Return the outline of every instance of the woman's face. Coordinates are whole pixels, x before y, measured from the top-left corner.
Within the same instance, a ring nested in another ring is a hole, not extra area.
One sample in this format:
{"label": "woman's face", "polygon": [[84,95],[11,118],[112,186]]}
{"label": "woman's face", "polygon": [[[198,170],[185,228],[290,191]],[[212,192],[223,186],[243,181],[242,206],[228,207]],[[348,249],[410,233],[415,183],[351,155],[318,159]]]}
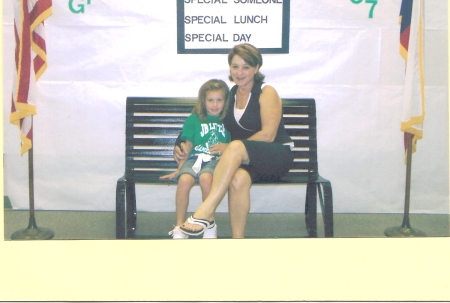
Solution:
{"label": "woman's face", "polygon": [[239,86],[243,86],[244,87],[248,85],[253,85],[254,79],[254,75],[258,72],[259,66],[253,67],[246,63],[239,55],[234,55],[231,62],[230,67],[230,73],[232,77],[234,82]]}

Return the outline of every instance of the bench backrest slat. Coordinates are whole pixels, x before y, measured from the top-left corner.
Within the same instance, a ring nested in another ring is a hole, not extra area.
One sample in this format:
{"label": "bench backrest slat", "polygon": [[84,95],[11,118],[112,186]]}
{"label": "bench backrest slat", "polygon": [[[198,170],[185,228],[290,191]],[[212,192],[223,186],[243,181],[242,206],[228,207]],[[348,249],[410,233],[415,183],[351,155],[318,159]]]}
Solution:
{"label": "bench backrest slat", "polygon": [[[143,97],[128,97],[126,107],[126,166],[125,177],[136,182],[160,183],[159,177],[176,169],[177,165],[173,158],[173,149],[175,141],[181,130],[183,124],[196,102],[196,98],[165,98]],[[294,141],[294,151],[295,158],[292,169],[285,178],[285,182],[304,182],[311,178],[316,178],[318,174],[317,153],[316,116],[315,99],[283,99],[283,120],[288,133]]]}

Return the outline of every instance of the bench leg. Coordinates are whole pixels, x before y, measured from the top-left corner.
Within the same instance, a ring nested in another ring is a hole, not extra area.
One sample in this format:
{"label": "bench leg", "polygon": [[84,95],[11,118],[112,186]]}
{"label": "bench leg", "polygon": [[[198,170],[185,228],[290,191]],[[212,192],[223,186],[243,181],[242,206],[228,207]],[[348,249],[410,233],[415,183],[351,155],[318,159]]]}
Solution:
{"label": "bench leg", "polygon": [[116,238],[119,239],[124,239],[125,237],[125,180],[122,178],[117,181],[116,192]]}
{"label": "bench leg", "polygon": [[135,183],[132,181],[127,181],[126,184],[126,238],[135,238],[136,222],[136,202],[135,187]]}
{"label": "bench leg", "polygon": [[334,235],[333,209],[332,189],[330,181],[325,183],[322,183],[324,195],[324,212],[323,216],[324,216],[325,233],[325,237],[333,237]]}
{"label": "bench leg", "polygon": [[314,183],[308,183],[307,186],[306,196],[305,209],[305,220],[308,233],[309,238],[310,237],[317,237],[317,197],[316,184]]}

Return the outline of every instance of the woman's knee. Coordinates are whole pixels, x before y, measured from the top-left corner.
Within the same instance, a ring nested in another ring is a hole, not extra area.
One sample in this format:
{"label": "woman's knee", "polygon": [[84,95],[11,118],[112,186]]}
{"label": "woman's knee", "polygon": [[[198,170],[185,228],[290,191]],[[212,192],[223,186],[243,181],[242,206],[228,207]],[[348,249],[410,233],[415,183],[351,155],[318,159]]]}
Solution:
{"label": "woman's knee", "polygon": [[244,143],[240,140],[232,140],[234,141],[230,142],[227,148],[228,151],[233,153],[235,154],[239,154],[243,152],[244,150],[246,153],[246,149]]}
{"label": "woman's knee", "polygon": [[230,190],[234,191],[249,190],[252,184],[251,178],[247,171],[243,169],[238,169],[235,174],[234,174],[230,183]]}
{"label": "woman's knee", "polygon": [[242,163],[247,163],[248,161],[248,154],[246,148],[244,144],[241,140],[233,140],[228,146],[226,150],[229,154],[227,154],[231,157],[235,159],[240,159]]}
{"label": "woman's knee", "polygon": [[240,149],[245,148],[245,146],[243,142],[241,141],[243,140],[234,140],[230,142],[228,147],[232,149]]}

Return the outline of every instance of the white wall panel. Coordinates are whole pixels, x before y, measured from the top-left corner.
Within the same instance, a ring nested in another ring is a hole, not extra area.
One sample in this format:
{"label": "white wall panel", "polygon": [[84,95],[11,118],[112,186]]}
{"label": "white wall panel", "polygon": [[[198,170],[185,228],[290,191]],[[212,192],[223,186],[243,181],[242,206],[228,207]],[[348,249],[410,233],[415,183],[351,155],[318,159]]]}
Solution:
{"label": "white wall panel", "polygon": [[[38,83],[39,97],[34,127],[35,209],[60,210],[114,210],[116,181],[124,172],[125,100],[127,96],[196,96],[199,86],[210,78],[228,79],[227,55],[177,55],[176,1],[158,0],[92,0],[83,14],[71,14],[66,1],[53,1],[53,14],[45,23],[49,67]],[[282,97],[311,97],[317,100],[319,172],[332,181],[335,211],[342,213],[403,213],[406,168],[403,161],[403,135],[400,130],[404,73],[404,62],[399,53],[399,30],[398,19],[400,0],[378,1],[373,18],[368,18],[370,4],[354,4],[349,0],[291,0],[290,54],[265,54],[262,71],[266,76],[266,81],[274,86]],[[418,150],[413,156],[411,213],[449,213],[448,188],[448,32],[447,0],[426,0],[425,5],[425,54],[426,114],[423,139],[418,142]],[[28,209],[28,172],[27,155],[19,156],[19,130],[9,123],[14,45],[12,1],[3,1],[3,101],[5,173],[5,188],[14,208]],[[252,212],[303,212],[305,186],[265,188],[256,185],[252,190]],[[174,211],[175,186],[137,186],[138,209],[149,211]],[[197,187],[192,192],[190,210],[194,210],[200,202],[200,193]],[[226,198],[218,210],[227,211]]]}

